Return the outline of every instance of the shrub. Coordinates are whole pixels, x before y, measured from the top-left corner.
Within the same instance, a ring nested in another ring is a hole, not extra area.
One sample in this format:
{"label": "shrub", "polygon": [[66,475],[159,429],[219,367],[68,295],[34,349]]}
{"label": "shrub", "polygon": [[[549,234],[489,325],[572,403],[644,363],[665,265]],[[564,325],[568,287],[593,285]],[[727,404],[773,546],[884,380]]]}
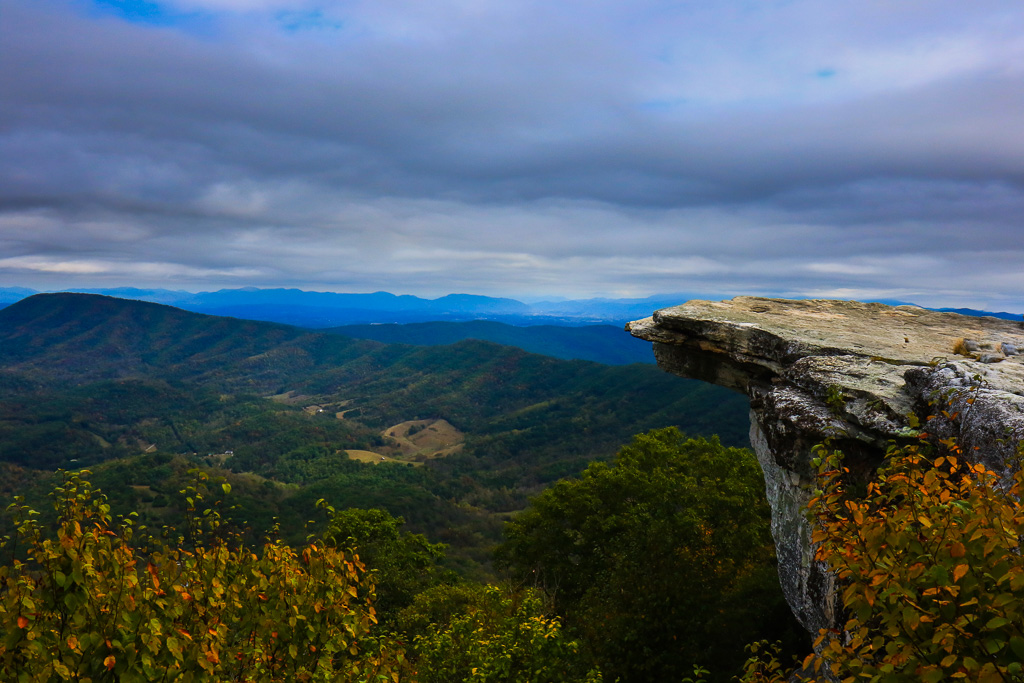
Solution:
{"label": "shrub", "polygon": [[[841,631],[822,631],[815,644],[820,654],[808,656],[804,667],[821,675],[828,669],[843,682],[977,681],[985,683],[1024,681],[1024,561],[1021,555],[1021,539],[1024,534],[1024,508],[1020,501],[1024,480],[1020,470],[1007,482],[982,465],[965,462],[952,441],[941,455],[929,455],[925,446],[891,447],[888,462],[861,497],[851,495],[844,481],[848,474],[839,453],[819,452],[818,494],[809,505],[818,525],[813,535],[817,556],[839,574],[847,619]],[[787,675],[776,667],[766,667],[750,661],[746,681],[785,681]]]}
{"label": "shrub", "polygon": [[104,497],[93,490],[83,473],[67,474],[52,494],[58,519],[54,536],[36,522],[36,513],[17,501],[8,508],[18,528],[9,546],[13,560],[0,570],[0,632],[6,634],[0,646],[0,678],[9,681],[263,681],[398,681],[403,670],[403,652],[374,636],[374,588],[357,557],[313,542],[299,549],[271,541],[255,552],[221,526],[215,508],[200,511],[207,482],[202,474],[184,492],[188,506],[188,529],[176,542],[155,542],[148,550],[136,537],[132,518],[113,520]]}
{"label": "shrub", "polygon": [[568,636],[558,618],[545,615],[540,597],[533,591],[513,593],[494,586],[488,586],[476,592],[465,612],[435,626],[424,634],[416,636],[414,645],[420,682],[425,683],[453,683],[459,681],[478,683],[599,683],[602,679],[598,669],[589,669],[580,651],[580,644]]}

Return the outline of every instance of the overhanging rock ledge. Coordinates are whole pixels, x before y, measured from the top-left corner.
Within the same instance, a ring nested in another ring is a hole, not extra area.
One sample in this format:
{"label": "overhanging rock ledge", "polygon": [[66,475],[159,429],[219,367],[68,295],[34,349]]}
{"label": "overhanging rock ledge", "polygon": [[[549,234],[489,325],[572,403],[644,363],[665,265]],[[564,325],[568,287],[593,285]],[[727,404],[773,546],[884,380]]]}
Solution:
{"label": "overhanging rock ledge", "polygon": [[652,342],[659,367],[678,375],[722,385],[747,394],[751,401],[751,441],[764,472],[783,590],[794,613],[809,632],[840,626],[832,575],[813,560],[809,525],[804,515],[813,482],[812,448],[827,438],[846,454],[850,469],[866,479],[881,462],[888,442],[916,439],[908,415],[934,416],[927,424],[930,434],[957,437],[967,453],[1004,474],[1024,435],[1024,322],[934,312],[915,307],[833,300],[789,300],[739,296],[726,302],[696,301],[654,312],[653,317],[629,323],[625,328],[635,336]]}

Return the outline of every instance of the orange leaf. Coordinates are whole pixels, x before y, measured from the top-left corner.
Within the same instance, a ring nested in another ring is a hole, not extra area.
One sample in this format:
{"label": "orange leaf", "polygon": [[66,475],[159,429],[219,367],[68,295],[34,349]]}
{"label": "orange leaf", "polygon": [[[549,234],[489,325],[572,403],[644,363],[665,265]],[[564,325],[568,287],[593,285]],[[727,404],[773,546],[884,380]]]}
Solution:
{"label": "orange leaf", "polygon": [[29,622],[27,618],[23,616],[19,616],[17,619],[17,623],[19,628],[23,629],[27,628]]}
{"label": "orange leaf", "polygon": [[115,657],[111,655],[105,658],[104,664],[108,670],[113,670],[115,663]]}
{"label": "orange leaf", "polygon": [[968,569],[968,565],[964,564],[960,564],[954,568],[953,575],[954,581],[959,581],[967,573]]}
{"label": "orange leaf", "polygon": [[951,557],[956,558],[960,558],[965,556],[966,552],[964,545],[960,542],[954,542],[950,547],[950,553]]}

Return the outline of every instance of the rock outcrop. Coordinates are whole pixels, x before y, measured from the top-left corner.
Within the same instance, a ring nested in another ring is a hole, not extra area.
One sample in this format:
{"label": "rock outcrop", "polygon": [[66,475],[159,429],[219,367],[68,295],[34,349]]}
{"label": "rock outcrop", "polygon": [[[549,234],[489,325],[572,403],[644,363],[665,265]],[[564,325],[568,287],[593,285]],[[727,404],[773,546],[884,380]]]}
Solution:
{"label": "rock outcrop", "polygon": [[812,448],[827,438],[847,455],[846,464],[866,479],[882,461],[888,443],[915,440],[918,435],[909,416],[916,413],[932,434],[957,437],[965,452],[1004,474],[1024,434],[1024,322],[933,312],[915,307],[826,300],[791,300],[739,297],[725,302],[695,301],[655,312],[652,317],[626,325],[633,335],[653,342],[658,365],[669,372],[726,386],[749,395],[751,403],[751,441],[764,472],[784,593],[797,618],[812,633],[839,625],[833,576],[815,561],[805,511],[813,483]]}

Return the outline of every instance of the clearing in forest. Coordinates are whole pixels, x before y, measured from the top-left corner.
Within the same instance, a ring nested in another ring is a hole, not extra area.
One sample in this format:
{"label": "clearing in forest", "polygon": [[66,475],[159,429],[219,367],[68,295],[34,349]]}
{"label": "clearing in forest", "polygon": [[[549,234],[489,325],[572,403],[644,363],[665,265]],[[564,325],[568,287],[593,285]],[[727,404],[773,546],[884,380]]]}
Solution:
{"label": "clearing in forest", "polygon": [[372,464],[377,464],[381,462],[394,461],[394,458],[391,458],[376,452],[364,450],[346,449],[345,453],[348,455],[349,459]]}
{"label": "clearing in forest", "polygon": [[444,419],[404,421],[403,422],[388,428],[381,434],[399,451],[398,455],[404,460],[421,462],[427,459],[441,457],[460,451],[464,442],[464,434]]}

